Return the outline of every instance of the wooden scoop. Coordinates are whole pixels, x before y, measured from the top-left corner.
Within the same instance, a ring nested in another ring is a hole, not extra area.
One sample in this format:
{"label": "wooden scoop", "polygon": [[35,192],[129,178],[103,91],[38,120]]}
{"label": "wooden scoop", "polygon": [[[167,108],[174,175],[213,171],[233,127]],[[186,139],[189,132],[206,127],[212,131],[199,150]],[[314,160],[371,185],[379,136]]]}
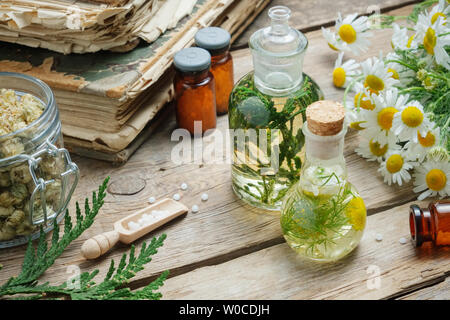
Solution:
{"label": "wooden scoop", "polygon": [[[130,244],[132,242],[172,220],[189,211],[188,208],[182,204],[171,199],[166,198],[124,218],[114,223],[114,230],[112,231],[103,233],[85,241],[81,249],[82,255],[87,259],[96,259],[108,251],[119,241],[126,244]],[[128,226],[130,222],[138,223],[144,214],[151,215],[153,219],[150,224],[147,224],[135,230],[131,230]],[[166,213],[152,214],[152,211],[166,211]]]}

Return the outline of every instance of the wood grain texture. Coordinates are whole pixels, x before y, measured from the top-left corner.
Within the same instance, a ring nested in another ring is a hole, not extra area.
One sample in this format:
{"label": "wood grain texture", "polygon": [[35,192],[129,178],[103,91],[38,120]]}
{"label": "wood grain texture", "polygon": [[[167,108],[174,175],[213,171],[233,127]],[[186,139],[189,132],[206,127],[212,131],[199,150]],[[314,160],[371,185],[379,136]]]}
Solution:
{"label": "wood grain texture", "polygon": [[404,296],[399,299],[406,300],[450,300],[450,279],[448,276],[445,280],[435,285],[425,288]]}
{"label": "wood grain texture", "polygon": [[240,48],[248,46],[248,42],[252,34],[256,31],[271,24],[268,15],[269,9],[274,6],[281,5],[289,7],[292,12],[290,22],[291,26],[304,32],[316,30],[322,26],[327,26],[334,23],[337,16],[337,12],[341,12],[343,16],[356,12],[360,14],[369,14],[378,9],[383,12],[413,3],[420,2],[420,0],[360,0],[356,1],[340,0],[282,0],[272,0],[268,7],[262,11],[255,21],[251,25],[236,41],[233,45],[234,48]]}
{"label": "wood grain texture", "polygon": [[[80,248],[84,241],[100,233],[111,230],[113,222],[146,206],[148,197],[153,196],[157,198],[170,197],[177,192],[182,195],[181,201],[189,207],[195,204],[199,205],[201,211],[196,214],[189,213],[185,218],[175,220],[163,228],[147,235],[144,240],[165,232],[168,236],[165,244],[151,263],[139,274],[131,285],[137,287],[146,284],[157,275],[169,268],[173,277],[201,267],[222,263],[265,248],[283,243],[278,216],[265,214],[240,202],[231,190],[230,164],[198,164],[194,163],[178,165],[171,161],[171,152],[176,143],[170,141],[171,133],[176,127],[175,120],[172,116],[162,129],[148,140],[124,166],[116,168],[107,163],[78,157],[74,157],[81,170],[80,184],[77,188],[71,204],[71,213],[74,214],[74,200],[81,200],[99,185],[106,176],[111,176],[111,183],[123,176],[140,178],[146,181],[145,189],[137,194],[130,196],[109,194],[105,200],[105,204],[93,226],[69,247],[44,276],[41,280],[59,284],[68,279],[67,266],[78,265],[83,272],[100,268],[100,277],[106,273],[111,258],[118,262],[123,253],[129,251],[129,246],[119,245],[98,260],[88,262],[80,255]],[[402,188],[386,186],[377,172],[377,165],[363,160],[353,151],[358,141],[354,131],[347,135],[345,154],[350,173],[349,178],[359,190],[367,205],[370,214],[414,200],[416,196],[412,191],[412,185],[408,184]],[[328,99],[341,100],[344,92],[333,87],[330,74],[337,54],[329,50],[319,30],[307,34],[310,44],[305,60],[305,71],[319,83]],[[5,267],[0,274],[0,284],[9,277],[19,274],[25,247],[1,250],[0,262]],[[233,53],[235,60],[236,79],[252,69],[251,57],[248,50],[241,50]],[[390,31],[375,32],[372,51],[358,60],[370,55],[377,55],[380,49],[386,52],[390,50]],[[228,126],[227,116],[218,119],[218,130],[224,131]],[[189,189],[185,192],[180,192],[179,187],[182,182],[189,183]],[[209,193],[209,201],[201,202],[200,197],[203,192]],[[409,7],[393,13],[402,14],[411,11]],[[135,243],[138,249],[142,243],[141,239]],[[391,266],[398,263],[391,259]],[[337,267],[336,274],[341,271]]]}
{"label": "wood grain texture", "polygon": [[[450,270],[450,248],[435,249],[431,247],[416,249],[411,243],[403,244],[398,243],[401,237],[409,238],[409,204],[379,213],[368,218],[368,225],[359,247],[347,257],[335,264],[319,264],[301,260],[285,243],[268,248],[216,266],[201,268],[189,273],[168,280],[162,290],[165,299],[383,299],[441,281]],[[382,233],[384,238],[381,242],[374,241],[376,233]],[[379,276],[379,287],[377,283],[376,276]]]}

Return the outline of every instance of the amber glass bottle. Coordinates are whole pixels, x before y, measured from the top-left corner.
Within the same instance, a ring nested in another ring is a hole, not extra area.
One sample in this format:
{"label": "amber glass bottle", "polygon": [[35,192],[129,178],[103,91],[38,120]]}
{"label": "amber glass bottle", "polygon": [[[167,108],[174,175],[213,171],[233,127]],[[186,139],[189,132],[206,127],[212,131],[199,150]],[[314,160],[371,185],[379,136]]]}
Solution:
{"label": "amber glass bottle", "polygon": [[415,204],[410,207],[410,229],[412,238],[416,246],[419,247],[425,242],[433,242],[436,246],[450,245],[450,200],[445,200],[432,203],[426,208],[421,208]]}
{"label": "amber glass bottle", "polygon": [[178,127],[186,129],[192,134],[196,133],[195,130],[195,122],[201,121],[201,132],[204,133],[205,131],[216,127],[215,80],[210,70],[211,60],[211,56],[206,50],[199,48],[188,48],[182,50],[175,55],[174,60],[174,64],[176,72],[174,82],[176,105],[176,112]]}
{"label": "amber glass bottle", "polygon": [[196,45],[204,49],[208,50],[212,57],[211,71],[213,74],[215,79],[216,97],[216,104],[217,114],[221,115],[228,113],[228,107],[229,97],[234,85],[234,74],[232,57],[229,51],[231,38],[229,33],[224,29],[216,27],[207,27],[209,28],[204,28],[197,32],[195,39]]}

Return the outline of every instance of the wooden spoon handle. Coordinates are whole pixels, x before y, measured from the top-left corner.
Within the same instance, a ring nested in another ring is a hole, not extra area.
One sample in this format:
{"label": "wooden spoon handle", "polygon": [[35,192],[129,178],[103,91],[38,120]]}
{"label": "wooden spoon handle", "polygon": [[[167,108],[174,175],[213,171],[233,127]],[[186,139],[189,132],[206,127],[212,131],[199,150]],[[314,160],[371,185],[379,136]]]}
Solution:
{"label": "wooden spoon handle", "polygon": [[119,238],[119,233],[114,230],[113,231],[107,232],[96,236],[90,239],[86,240],[82,246],[81,251],[82,255],[87,259],[95,259],[99,257],[105,253],[109,250],[118,242]]}

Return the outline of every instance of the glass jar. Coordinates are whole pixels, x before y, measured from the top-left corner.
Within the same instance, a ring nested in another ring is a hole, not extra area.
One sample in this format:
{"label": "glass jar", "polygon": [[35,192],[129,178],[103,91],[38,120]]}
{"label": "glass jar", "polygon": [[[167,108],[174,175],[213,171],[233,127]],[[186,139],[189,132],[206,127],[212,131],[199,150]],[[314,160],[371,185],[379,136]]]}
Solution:
{"label": "glass jar", "polygon": [[289,246],[295,250],[301,256],[310,260],[326,262],[335,261],[350,253],[359,243],[365,229],[366,215],[366,210],[364,202],[353,185],[347,179],[347,171],[343,152],[346,129],[343,125],[344,116],[342,116],[342,125],[330,128],[340,128],[338,132],[331,135],[318,135],[325,131],[319,127],[314,133],[310,131],[313,120],[309,119],[303,127],[303,132],[306,138],[306,158],[299,181],[288,192],[283,203],[281,217],[281,225],[283,234]]}
{"label": "glass jar", "polygon": [[13,89],[19,97],[27,93],[32,95],[40,101],[45,107],[40,117],[26,127],[0,137],[0,248],[10,247],[26,243],[30,237],[34,239],[39,237],[39,228],[41,225],[45,233],[53,229],[54,220],[59,221],[63,216],[77,183],[79,176],[79,169],[71,160],[68,151],[64,149],[59,114],[52,91],[46,84],[35,78],[25,75],[14,73],[0,72],[0,88]]}
{"label": "glass jar", "polygon": [[215,80],[216,104],[217,115],[227,114],[228,108],[229,97],[234,85],[234,77],[233,60],[229,51],[231,38],[230,34],[224,29],[216,27],[207,27],[198,31],[195,37],[195,42],[198,47],[208,50],[212,58],[211,71]]}
{"label": "glass jar", "polygon": [[304,137],[301,129],[304,120],[306,106],[324,97],[320,88],[311,78],[302,72],[303,59],[308,43],[305,35],[287,25],[291,10],[285,7],[278,6],[270,9],[269,14],[273,24],[269,27],[259,30],[252,35],[249,43],[253,56],[254,70],[243,77],[234,87],[230,96],[229,109],[229,124],[233,146],[232,185],[236,194],[247,203],[263,209],[279,210],[284,196],[291,185],[298,181],[303,158]]}
{"label": "glass jar", "polygon": [[216,115],[215,86],[214,77],[210,71],[211,57],[207,50],[199,48],[189,48],[179,51],[174,58],[174,64],[176,72],[174,80],[176,107],[176,112],[178,127],[188,130],[192,135],[203,133],[208,130],[216,127]]}

